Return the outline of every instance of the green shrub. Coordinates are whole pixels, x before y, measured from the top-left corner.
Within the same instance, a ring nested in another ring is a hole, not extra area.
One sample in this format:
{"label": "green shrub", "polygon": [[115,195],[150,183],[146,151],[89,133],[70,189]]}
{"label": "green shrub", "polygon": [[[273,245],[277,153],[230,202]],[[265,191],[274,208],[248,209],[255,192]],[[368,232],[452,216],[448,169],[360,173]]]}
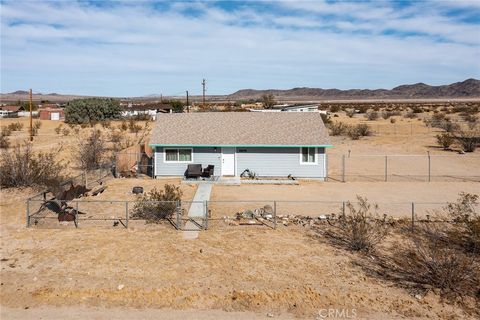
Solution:
{"label": "green shrub", "polygon": [[132,218],[144,219],[148,222],[152,222],[157,223],[163,220],[171,218],[175,212],[178,202],[180,201],[183,194],[179,186],[168,184],[166,184],[163,190],[152,189],[150,192],[142,196],[135,204],[132,213]]}
{"label": "green shrub", "polygon": [[453,136],[449,133],[442,133],[436,136],[437,142],[444,150],[449,150],[450,146],[454,143],[455,140]]}
{"label": "green shrub", "polygon": [[81,124],[120,118],[122,110],[118,101],[114,99],[94,98],[89,98],[85,99],[76,99],[68,103],[67,107],[65,109],[65,123],[72,123]]}

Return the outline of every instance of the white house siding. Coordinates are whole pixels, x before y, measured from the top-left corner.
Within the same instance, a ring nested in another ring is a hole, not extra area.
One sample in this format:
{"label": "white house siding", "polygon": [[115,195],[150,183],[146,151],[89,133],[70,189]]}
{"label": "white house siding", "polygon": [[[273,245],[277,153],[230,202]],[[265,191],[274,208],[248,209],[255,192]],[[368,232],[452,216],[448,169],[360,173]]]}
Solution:
{"label": "white house siding", "polygon": [[317,148],[317,164],[300,164],[300,148],[295,147],[291,148],[244,148],[238,147],[237,152],[236,171],[238,176],[246,169],[253,171],[260,176],[269,177],[286,177],[290,174],[295,177],[308,178],[325,178],[325,148]]}
{"label": "white house siding", "polygon": [[[192,155],[193,157],[193,164],[201,164],[203,168],[209,165],[214,165],[214,172],[215,176],[221,175],[221,148],[219,148],[215,151],[213,147],[211,148],[202,148],[194,147]],[[157,147],[155,154],[155,176],[183,176],[187,168],[188,163],[165,163],[164,158],[163,147]],[[174,148],[178,148],[176,147],[167,147],[167,149]],[[180,148],[187,148],[185,147],[177,147]]]}
{"label": "white house siding", "polygon": [[[286,177],[290,174],[296,177],[303,178],[326,178],[326,165],[325,148],[317,148],[317,164],[300,164],[300,148],[296,147],[280,148],[246,147],[248,148],[236,147],[236,175],[238,176],[246,169],[253,171],[260,176],[267,177]],[[205,148],[193,147],[193,164],[201,164],[203,168],[210,164],[215,166],[214,175],[221,176],[221,146],[215,151],[213,147]],[[164,163],[163,147],[157,147],[155,154],[155,176],[183,176],[187,167],[188,163]]]}

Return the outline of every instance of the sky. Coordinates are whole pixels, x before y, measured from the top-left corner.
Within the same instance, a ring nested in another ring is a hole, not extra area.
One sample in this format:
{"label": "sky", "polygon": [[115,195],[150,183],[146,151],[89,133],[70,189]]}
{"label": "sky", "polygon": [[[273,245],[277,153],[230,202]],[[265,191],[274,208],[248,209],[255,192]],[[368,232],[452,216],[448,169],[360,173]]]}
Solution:
{"label": "sky", "polygon": [[0,88],[2,93],[31,89],[35,92],[125,97],[157,94],[170,95],[201,94],[201,82],[204,77],[207,82],[207,94],[228,94],[240,89],[287,89],[296,87],[389,89],[398,85],[422,82],[433,85],[447,84],[471,78],[480,78],[480,0],[423,1],[227,1],[45,1],[0,1],[1,53]]}

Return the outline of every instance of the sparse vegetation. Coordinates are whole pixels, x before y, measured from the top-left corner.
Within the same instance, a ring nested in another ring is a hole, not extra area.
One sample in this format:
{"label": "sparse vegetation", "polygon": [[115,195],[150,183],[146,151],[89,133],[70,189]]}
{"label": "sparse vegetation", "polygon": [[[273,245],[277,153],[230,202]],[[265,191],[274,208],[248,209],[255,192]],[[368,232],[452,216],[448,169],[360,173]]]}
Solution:
{"label": "sparse vegetation", "polygon": [[439,134],[436,136],[437,142],[444,150],[449,150],[451,145],[453,144],[455,140],[453,136],[450,133],[446,132],[448,133],[443,133]]}
{"label": "sparse vegetation", "polygon": [[90,135],[85,138],[79,139],[75,153],[75,157],[80,168],[84,170],[92,170],[96,169],[101,168],[105,159],[106,155],[106,147],[104,138],[102,133],[99,129],[95,129],[91,131]]}
{"label": "sparse vegetation", "polygon": [[169,184],[165,184],[164,190],[158,190],[155,188],[143,196],[138,200],[136,202],[132,212],[132,217],[134,218],[147,220],[147,222],[158,223],[173,216],[177,207],[177,202],[181,200],[183,194],[179,186]]}
{"label": "sparse vegetation", "polygon": [[275,98],[273,94],[269,93],[262,96],[262,102],[265,108],[269,109],[274,107],[273,106],[277,103],[276,102]]}
{"label": "sparse vegetation", "polygon": [[10,145],[10,142],[8,136],[4,136],[3,131],[0,134],[0,149],[8,149]]}
{"label": "sparse vegetation", "polygon": [[366,198],[357,196],[358,205],[349,202],[345,205],[349,212],[344,215],[341,212],[339,222],[326,232],[327,237],[337,244],[343,246],[352,251],[362,251],[369,252],[374,250],[377,244],[384,239],[388,232],[388,226],[377,218],[376,212],[371,212],[379,207],[375,204],[370,204]]}
{"label": "sparse vegetation", "polygon": [[341,122],[336,121],[336,122],[329,123],[331,124],[329,126],[330,130],[330,134],[333,136],[337,136],[345,134],[347,132],[348,126]]}
{"label": "sparse vegetation", "polygon": [[476,149],[480,141],[480,131],[478,130],[457,130],[454,134],[456,140],[462,148],[463,152],[474,152]]}
{"label": "sparse vegetation", "polygon": [[370,111],[365,114],[365,115],[368,120],[371,121],[377,120],[379,117],[379,115],[377,111]]}
{"label": "sparse vegetation", "polygon": [[40,152],[34,153],[30,144],[26,144],[22,146],[18,145],[14,147],[12,151],[8,152],[2,152],[0,158],[0,179],[2,187],[47,187],[53,190],[64,178],[63,173],[65,169],[65,164],[57,159],[57,155],[59,151]]}

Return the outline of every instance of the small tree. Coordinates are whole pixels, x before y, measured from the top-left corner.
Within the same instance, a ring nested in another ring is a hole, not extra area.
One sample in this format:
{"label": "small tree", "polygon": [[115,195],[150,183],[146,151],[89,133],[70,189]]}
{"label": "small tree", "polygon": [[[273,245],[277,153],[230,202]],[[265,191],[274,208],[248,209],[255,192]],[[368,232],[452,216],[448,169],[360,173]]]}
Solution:
{"label": "small tree", "polygon": [[454,143],[454,137],[449,133],[442,133],[436,136],[437,142],[444,150],[449,150],[451,145]]}
{"label": "small tree", "polygon": [[168,184],[166,184],[163,190],[152,189],[150,192],[144,195],[138,200],[137,200],[133,209],[132,216],[134,218],[145,219],[149,222],[157,223],[163,220],[171,218],[175,212],[177,206],[177,202],[180,201],[183,194],[179,186]]}
{"label": "small tree", "polygon": [[172,107],[173,112],[176,113],[183,113],[184,111],[185,105],[182,101],[178,100],[172,100],[169,102]]}
{"label": "small tree", "polygon": [[262,97],[262,101],[264,105],[265,108],[269,109],[273,107],[276,103],[274,95],[271,93],[267,94],[264,94]]}
{"label": "small tree", "polygon": [[85,99],[76,99],[70,102],[65,109],[65,123],[74,123],[78,124],[94,122],[120,118],[122,110],[118,101],[114,99],[92,98]]}
{"label": "small tree", "polygon": [[96,129],[91,132],[89,136],[80,140],[77,145],[77,149],[75,154],[78,163],[81,169],[86,170],[94,170],[102,167],[106,154],[106,147],[104,138],[101,131]]}

